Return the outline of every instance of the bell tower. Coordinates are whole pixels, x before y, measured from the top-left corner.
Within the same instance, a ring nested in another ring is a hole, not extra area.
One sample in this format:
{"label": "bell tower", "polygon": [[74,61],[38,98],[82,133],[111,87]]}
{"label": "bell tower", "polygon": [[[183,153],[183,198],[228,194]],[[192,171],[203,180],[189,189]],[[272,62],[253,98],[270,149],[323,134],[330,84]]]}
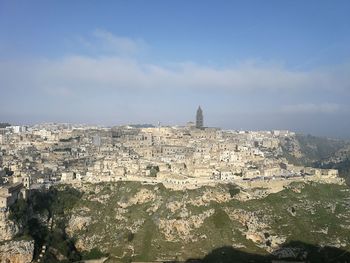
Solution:
{"label": "bell tower", "polygon": [[197,110],[196,117],[196,128],[201,129],[203,128],[203,113],[201,107],[199,106]]}

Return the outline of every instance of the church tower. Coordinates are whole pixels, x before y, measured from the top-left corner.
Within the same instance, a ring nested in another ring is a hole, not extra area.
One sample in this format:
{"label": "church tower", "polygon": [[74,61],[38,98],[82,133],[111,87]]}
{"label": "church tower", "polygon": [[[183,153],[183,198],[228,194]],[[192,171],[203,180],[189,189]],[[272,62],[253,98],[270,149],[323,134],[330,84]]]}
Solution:
{"label": "church tower", "polygon": [[203,113],[201,107],[199,106],[197,110],[196,117],[196,128],[201,129],[203,128]]}

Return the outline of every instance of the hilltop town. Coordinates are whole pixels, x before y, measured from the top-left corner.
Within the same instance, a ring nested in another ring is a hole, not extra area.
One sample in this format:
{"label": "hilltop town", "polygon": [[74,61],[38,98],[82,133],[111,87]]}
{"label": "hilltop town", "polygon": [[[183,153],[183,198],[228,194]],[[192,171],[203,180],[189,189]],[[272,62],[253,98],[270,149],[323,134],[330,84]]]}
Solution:
{"label": "hilltop town", "polygon": [[[203,116],[197,116],[196,124],[189,122],[186,126],[164,127],[148,127],[122,126],[109,128],[85,126],[81,125],[77,126],[66,124],[41,124],[30,127],[16,126],[1,128],[0,133],[1,156],[0,161],[1,184],[8,185],[22,183],[28,190],[33,189],[48,188],[52,185],[60,183],[69,183],[78,186],[81,182],[140,181],[144,183],[163,183],[166,187],[179,188],[194,188],[204,185],[212,185],[218,183],[234,183],[246,188],[254,186],[279,187],[292,181],[305,180],[320,180],[333,182],[340,181],[337,170],[298,166],[289,163],[283,154],[280,141],[294,137],[295,133],[288,131],[237,131],[203,127]],[[2,206],[7,207],[4,200]]]}
{"label": "hilltop town", "polygon": [[[146,222],[156,229],[160,239],[165,238],[166,242],[204,242],[203,233],[193,234],[200,227],[206,227],[208,218],[224,217],[222,223],[231,225],[231,220],[247,225],[236,238],[242,239],[240,245],[234,242],[234,246],[242,246],[247,248],[257,246],[272,254],[287,238],[277,230],[273,230],[275,234],[265,234],[272,218],[259,219],[259,208],[254,212],[243,210],[240,202],[260,200],[267,210],[271,204],[266,197],[280,192],[284,195],[295,195],[302,202],[299,208],[308,210],[318,206],[317,200],[306,204],[300,195],[313,195],[303,192],[305,187],[311,191],[313,183],[324,185],[336,185],[347,194],[344,182],[336,169],[324,169],[288,162],[290,155],[302,158],[295,133],[285,130],[261,131],[247,131],[225,130],[204,126],[202,109],[198,107],[195,122],[190,122],[183,126],[130,125],[111,127],[49,123],[30,126],[16,126],[4,125],[0,130],[0,241],[4,243],[0,247],[0,255],[11,262],[30,262],[33,258],[54,258],[54,263],[69,257],[73,261],[84,257],[76,255],[88,251],[111,252],[105,247],[106,241],[99,240],[98,246],[94,240],[102,237],[94,229],[116,227],[131,239],[135,235],[141,235],[140,227],[149,234]],[[116,202],[116,208],[106,210],[102,227],[98,220],[100,213],[96,209],[95,201],[104,207]],[[61,242],[67,242],[67,237],[76,239],[73,251],[54,246]],[[296,217],[296,206],[292,203],[283,208],[290,216]],[[196,251],[181,250],[173,252],[184,259]],[[146,205],[147,214],[138,215],[133,206]],[[116,246],[126,246],[124,241],[114,240],[110,231],[105,237],[114,241]],[[151,256],[145,251],[141,258],[157,258],[158,252]],[[333,213],[339,201],[336,196],[331,205]],[[126,220],[127,211],[136,215],[135,219]],[[130,255],[124,251],[121,258],[135,257],[134,252]],[[345,241],[335,241],[336,247],[343,247]],[[59,198],[67,198],[68,203],[57,203]],[[204,212],[190,216],[199,211],[187,206],[194,206]],[[154,212],[160,219],[148,218]],[[315,225],[315,231],[323,231],[321,226]],[[64,216],[57,214],[57,207],[61,209]],[[25,233],[29,233],[31,240],[26,241]],[[139,249],[137,244],[132,244],[133,251]],[[77,210],[72,205],[75,201],[79,203]],[[173,198],[163,200],[170,192]],[[53,235],[58,231],[63,233],[61,237]],[[226,206],[232,202],[237,208]],[[25,240],[15,241],[19,235]],[[37,233],[38,228],[47,230]],[[116,219],[111,221],[111,212]],[[348,211],[345,205],[344,216]],[[148,241],[141,246],[150,245]],[[265,220],[264,225],[258,220]],[[69,210],[69,216],[64,215]],[[119,191],[125,192],[120,196]],[[254,246],[248,244],[252,241]]]}

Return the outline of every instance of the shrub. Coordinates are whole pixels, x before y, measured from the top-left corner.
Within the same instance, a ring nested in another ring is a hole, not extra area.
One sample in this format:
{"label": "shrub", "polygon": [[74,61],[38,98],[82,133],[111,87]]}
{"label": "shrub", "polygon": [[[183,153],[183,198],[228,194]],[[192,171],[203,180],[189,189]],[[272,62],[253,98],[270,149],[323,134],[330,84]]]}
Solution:
{"label": "shrub", "polygon": [[99,259],[107,255],[105,254],[99,250],[99,249],[95,247],[95,248],[92,249],[88,252],[83,253],[82,259],[84,260]]}

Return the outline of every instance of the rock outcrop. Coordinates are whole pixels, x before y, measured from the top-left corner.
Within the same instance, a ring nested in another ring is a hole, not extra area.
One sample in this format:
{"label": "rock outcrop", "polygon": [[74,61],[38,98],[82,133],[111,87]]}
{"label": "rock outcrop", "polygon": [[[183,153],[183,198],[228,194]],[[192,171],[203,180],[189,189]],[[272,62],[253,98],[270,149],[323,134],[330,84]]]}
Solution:
{"label": "rock outcrop", "polygon": [[72,216],[69,221],[68,225],[66,229],[68,235],[72,235],[74,232],[82,230],[86,228],[91,222],[91,217],[85,217],[76,215],[72,215]]}
{"label": "rock outcrop", "polygon": [[204,220],[214,214],[214,209],[210,209],[200,214],[191,216],[187,218],[171,219],[159,219],[159,227],[160,231],[164,234],[166,241],[175,241],[180,239],[186,241],[190,241],[194,238],[191,233],[193,229],[199,228],[204,222]]}
{"label": "rock outcrop", "polygon": [[242,224],[241,232],[245,235],[246,239],[250,240],[258,245],[258,246],[263,248],[270,252],[277,248],[285,242],[286,238],[282,236],[278,236],[271,233],[271,227],[269,226],[270,218],[262,213],[258,211],[254,212],[249,212],[241,209],[237,209],[232,211],[229,209],[225,209],[230,218],[237,221]]}
{"label": "rock outcrop", "polygon": [[0,242],[3,241],[11,240],[20,230],[18,226],[12,221],[8,219],[9,212],[0,212]]}
{"label": "rock outcrop", "polygon": [[153,192],[147,189],[145,189],[143,188],[132,197],[126,202],[118,202],[118,205],[123,208],[124,208],[137,204],[142,204],[147,202],[151,202],[155,200],[156,198],[156,194]]}
{"label": "rock outcrop", "polygon": [[34,248],[34,241],[27,241],[21,240],[23,241],[13,241],[5,242],[4,244],[0,245],[0,263],[27,263],[31,262],[33,258]]}

